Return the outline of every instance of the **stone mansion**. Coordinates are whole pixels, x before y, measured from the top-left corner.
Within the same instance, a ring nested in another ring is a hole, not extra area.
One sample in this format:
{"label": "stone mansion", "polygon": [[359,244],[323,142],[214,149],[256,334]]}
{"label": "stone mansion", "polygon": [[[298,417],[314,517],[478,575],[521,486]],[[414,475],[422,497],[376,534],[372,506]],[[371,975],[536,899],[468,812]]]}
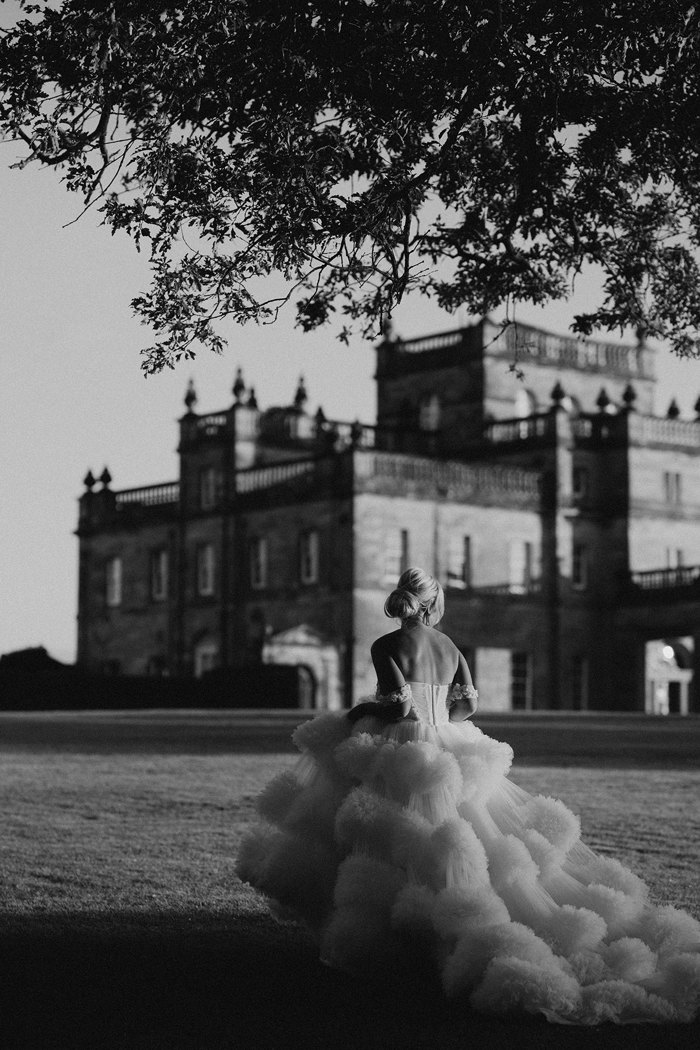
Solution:
{"label": "stone mansion", "polygon": [[307,667],[312,705],[319,708],[348,706],[376,687],[369,655],[372,639],[394,628],[383,614],[383,600],[405,567],[419,564],[435,574],[446,589],[446,616],[441,626],[468,655],[484,710],[601,709],[683,713],[699,709],[700,615],[700,420],[681,420],[674,402],[660,416],[654,403],[656,350],[641,341],[631,346],[559,335],[519,324],[503,328],[486,319],[469,327],[405,341],[388,333],[377,348],[378,415],[375,426],[327,419],[321,409],[310,413],[302,380],[291,405],[261,409],[238,371],[230,406],[215,414],[197,414],[195,390],[189,385],[179,432],[179,479],[126,491],[113,491],[109,473],[87,477],[79,511],[78,663],[87,670],[136,675],[200,676],[216,668],[232,670],[261,661]]}

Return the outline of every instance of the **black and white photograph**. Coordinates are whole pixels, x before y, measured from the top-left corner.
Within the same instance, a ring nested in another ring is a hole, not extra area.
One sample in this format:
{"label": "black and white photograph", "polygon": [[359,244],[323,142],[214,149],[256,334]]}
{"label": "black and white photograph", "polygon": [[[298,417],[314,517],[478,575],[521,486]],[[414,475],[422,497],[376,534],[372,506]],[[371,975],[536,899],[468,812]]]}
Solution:
{"label": "black and white photograph", "polygon": [[0,0],[0,1050],[658,1050],[689,1050],[700,1041],[700,8],[679,0]]}

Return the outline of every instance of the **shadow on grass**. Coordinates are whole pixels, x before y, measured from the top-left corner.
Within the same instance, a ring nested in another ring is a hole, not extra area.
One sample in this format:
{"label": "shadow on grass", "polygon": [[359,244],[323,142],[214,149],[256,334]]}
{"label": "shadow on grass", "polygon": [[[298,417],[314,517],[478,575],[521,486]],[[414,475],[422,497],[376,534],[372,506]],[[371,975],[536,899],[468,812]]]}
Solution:
{"label": "shadow on grass", "polygon": [[469,1047],[486,1047],[490,1050],[582,1050],[591,1046],[656,1050],[660,1037],[676,1050],[698,1046],[698,1025],[659,1028],[652,1025],[587,1029],[550,1025],[538,1017],[495,1020],[471,1013],[465,1004],[446,1003],[437,987],[427,980],[392,984],[388,974],[386,984],[371,986],[320,966],[313,943],[298,927],[262,916],[231,926],[230,919],[194,915],[50,915],[28,918],[0,914],[0,1046],[5,1050],[80,1050],[286,1050],[297,1046],[313,1050],[465,1050]]}
{"label": "shadow on grass", "polygon": [[[290,736],[295,725],[309,717],[309,712],[242,712],[234,710],[53,712],[0,712],[0,732],[3,748],[16,751],[104,754],[297,754]],[[589,766],[599,768],[651,768],[696,769],[700,743],[700,717],[656,719],[637,715],[535,712],[524,715],[515,713],[504,715],[478,714],[474,722],[489,735],[510,743],[520,765]]]}

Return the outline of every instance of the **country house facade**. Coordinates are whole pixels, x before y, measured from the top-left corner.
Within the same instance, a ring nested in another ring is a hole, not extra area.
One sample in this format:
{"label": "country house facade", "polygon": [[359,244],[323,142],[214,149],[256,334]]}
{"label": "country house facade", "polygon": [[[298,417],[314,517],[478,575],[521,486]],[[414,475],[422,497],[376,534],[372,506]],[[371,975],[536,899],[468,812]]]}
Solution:
{"label": "country house facade", "polygon": [[465,328],[405,342],[388,333],[377,349],[377,424],[328,421],[321,410],[311,413],[302,381],[290,406],[262,410],[238,373],[230,406],[218,413],[197,414],[195,389],[188,388],[179,434],[180,478],[158,485],[115,492],[107,470],[98,481],[89,472],[79,511],[78,663],[87,669],[130,674],[193,675],[260,662],[300,664],[308,669],[314,707],[346,707],[375,688],[369,653],[372,639],[392,628],[382,613],[384,597],[407,565],[418,564],[435,573],[446,589],[447,611],[442,627],[468,655],[485,710],[598,709],[679,712],[700,709],[696,686],[700,633],[700,420],[681,420],[674,402],[663,415],[655,414],[655,351],[642,341],[628,346],[560,335],[517,324],[503,329],[487,320]]}

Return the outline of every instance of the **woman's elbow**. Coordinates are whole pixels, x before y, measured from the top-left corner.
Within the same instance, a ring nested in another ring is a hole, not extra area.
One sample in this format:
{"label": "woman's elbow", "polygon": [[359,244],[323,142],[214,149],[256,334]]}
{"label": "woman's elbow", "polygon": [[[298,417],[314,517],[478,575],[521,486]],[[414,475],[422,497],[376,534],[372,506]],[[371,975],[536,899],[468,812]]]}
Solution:
{"label": "woman's elbow", "polygon": [[452,707],[450,711],[450,720],[458,722],[469,719],[477,711],[477,699],[467,698],[466,697],[457,701]]}

